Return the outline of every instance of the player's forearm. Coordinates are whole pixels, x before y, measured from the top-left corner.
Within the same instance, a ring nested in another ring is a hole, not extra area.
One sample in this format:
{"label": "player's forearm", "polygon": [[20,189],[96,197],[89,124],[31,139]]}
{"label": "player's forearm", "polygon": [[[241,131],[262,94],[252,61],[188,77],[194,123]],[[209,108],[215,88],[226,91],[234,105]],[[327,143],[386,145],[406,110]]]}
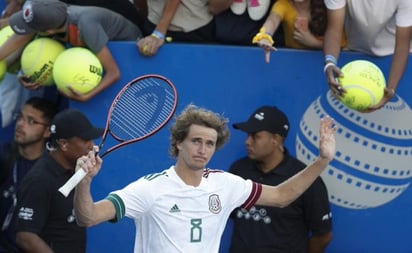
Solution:
{"label": "player's forearm", "polygon": [[318,178],[323,171],[329,164],[330,160],[326,158],[318,157],[313,163],[309,165],[303,170],[299,173],[292,177],[283,184],[280,185],[280,190],[284,193],[280,195],[285,196],[284,203],[285,201],[287,206],[307,190],[312,183]]}
{"label": "player's forearm", "polygon": [[74,200],[74,208],[76,217],[76,221],[79,226],[84,226],[88,227],[95,224],[94,217],[95,217],[94,212],[94,203],[90,191],[91,179],[87,177],[79,183],[75,189]]}
{"label": "player's forearm", "polygon": [[296,174],[292,177],[280,184],[276,186],[269,186],[265,185],[262,189],[261,197],[256,204],[265,205],[277,207],[286,207],[295,200],[302,194],[306,191],[306,190],[318,177],[322,172],[328,165],[331,159],[319,157],[314,162],[309,165],[303,170]]}

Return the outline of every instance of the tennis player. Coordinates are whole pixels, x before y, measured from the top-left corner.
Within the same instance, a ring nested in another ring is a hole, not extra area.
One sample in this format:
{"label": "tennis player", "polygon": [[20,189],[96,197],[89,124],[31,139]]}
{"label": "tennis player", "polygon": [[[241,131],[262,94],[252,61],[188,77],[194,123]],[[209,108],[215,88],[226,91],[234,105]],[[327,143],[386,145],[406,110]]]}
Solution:
{"label": "tennis player", "polygon": [[89,173],[76,188],[74,200],[75,211],[78,224],[82,226],[92,226],[105,221],[117,222],[125,216],[135,220],[136,230],[134,253],[172,253],[177,252],[218,253],[221,237],[228,218],[233,209],[239,206],[248,209],[255,204],[279,207],[285,207],[305,191],[327,166],[335,155],[335,145],[333,119],[326,117],[320,121],[319,157],[302,171],[278,186],[263,185],[242,178],[224,171],[205,168],[215,151],[221,148],[229,137],[228,121],[220,115],[206,109],[190,105],[176,118],[171,130],[170,154],[177,159],[175,165],[158,173],[147,175],[130,184],[123,189],[112,192],[104,199],[94,203],[90,191],[92,179],[100,170],[103,161],[93,151],[77,160],[76,169],[83,169]]}

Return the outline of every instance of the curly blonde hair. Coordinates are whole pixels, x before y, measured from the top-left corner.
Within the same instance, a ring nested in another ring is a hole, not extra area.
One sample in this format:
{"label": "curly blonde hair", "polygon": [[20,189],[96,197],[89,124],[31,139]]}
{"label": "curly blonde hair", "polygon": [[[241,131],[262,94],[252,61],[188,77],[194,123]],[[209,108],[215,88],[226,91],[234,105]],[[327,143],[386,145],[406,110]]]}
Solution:
{"label": "curly blonde hair", "polygon": [[190,103],[182,112],[182,113],[175,118],[174,124],[170,128],[171,132],[170,141],[169,154],[173,157],[177,157],[178,155],[177,143],[181,142],[188,136],[190,125],[198,125],[207,127],[215,129],[218,135],[216,145],[216,150],[220,149],[229,139],[230,133],[228,126],[227,127],[228,120],[219,114],[211,111],[207,109],[198,107]]}

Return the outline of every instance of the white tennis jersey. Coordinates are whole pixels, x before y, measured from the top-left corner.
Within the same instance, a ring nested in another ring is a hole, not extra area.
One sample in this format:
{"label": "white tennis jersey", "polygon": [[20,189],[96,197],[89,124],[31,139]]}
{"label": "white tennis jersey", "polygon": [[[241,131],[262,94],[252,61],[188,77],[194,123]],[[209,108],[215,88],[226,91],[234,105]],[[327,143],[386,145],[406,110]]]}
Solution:
{"label": "white tennis jersey", "polygon": [[327,8],[332,10],[339,9],[346,6],[345,31],[347,39],[347,47],[348,49],[379,56],[383,56],[393,54],[395,46],[395,34],[396,26],[403,27],[407,27],[412,26],[412,0],[325,0],[325,4]]}
{"label": "white tennis jersey", "polygon": [[221,237],[230,214],[234,208],[241,206],[248,209],[252,207],[259,197],[262,189],[261,185],[224,171],[218,170],[205,169],[202,180],[199,186],[195,187],[185,184],[177,174],[173,166],[162,172],[148,175],[141,178],[122,189],[111,193],[107,198],[116,206],[116,221],[126,216],[135,220],[136,232],[134,253],[218,253]]}

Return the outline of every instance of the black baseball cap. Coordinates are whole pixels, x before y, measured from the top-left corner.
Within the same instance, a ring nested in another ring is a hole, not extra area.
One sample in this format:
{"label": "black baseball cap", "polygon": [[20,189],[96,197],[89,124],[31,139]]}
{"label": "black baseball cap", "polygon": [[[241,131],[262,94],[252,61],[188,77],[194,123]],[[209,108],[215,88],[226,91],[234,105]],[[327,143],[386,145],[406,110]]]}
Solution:
{"label": "black baseball cap", "polygon": [[94,127],[84,114],[80,111],[76,109],[67,109],[58,113],[54,118],[50,127],[51,137],[53,139],[67,139],[73,137],[78,137],[84,140],[91,140],[96,139],[102,136],[104,129],[100,128]]}
{"label": "black baseball cap", "polygon": [[66,20],[67,14],[67,5],[62,2],[54,0],[27,0],[22,7],[22,10],[17,12],[10,16],[9,21],[10,26],[16,34],[23,35],[28,34],[32,34],[58,28],[62,26]]}
{"label": "black baseball cap", "polygon": [[255,133],[261,131],[267,131],[274,134],[278,134],[281,136],[286,137],[288,133],[289,127],[289,122],[287,116],[280,110],[274,106],[262,106],[255,111],[249,118],[246,122],[237,123],[233,124],[233,127],[247,133]]}

